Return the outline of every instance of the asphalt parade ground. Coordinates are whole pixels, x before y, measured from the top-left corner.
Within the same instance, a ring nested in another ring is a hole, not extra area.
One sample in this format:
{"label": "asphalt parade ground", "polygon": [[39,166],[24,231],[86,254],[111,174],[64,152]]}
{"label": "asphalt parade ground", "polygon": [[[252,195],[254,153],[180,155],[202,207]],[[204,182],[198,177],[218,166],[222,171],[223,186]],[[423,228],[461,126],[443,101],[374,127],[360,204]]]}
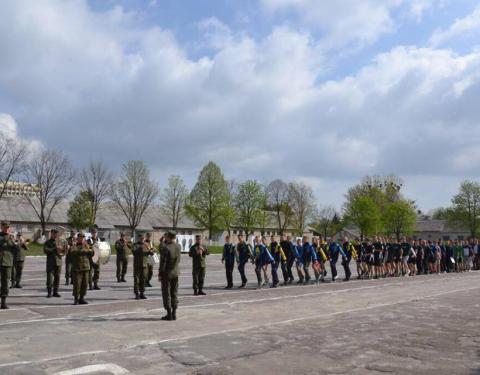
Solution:
{"label": "asphalt parade ground", "polygon": [[[60,286],[61,298],[45,298],[45,258],[27,257],[23,279],[23,289],[11,289],[9,300],[10,310],[0,311],[0,374],[280,374],[480,374],[480,272],[339,282],[307,286],[294,285],[272,289],[255,290],[255,278],[252,265],[248,266],[248,289],[225,290],[225,273],[218,254],[208,257],[205,296],[192,296],[190,259],[183,254],[180,283],[180,305],[176,322],[164,322],[160,285],[155,274],[153,288],[146,288],[148,300],[134,301],[131,259],[126,283],[116,283],[114,258],[101,269],[100,291],[88,291],[86,300],[91,304],[72,306],[71,286]],[[234,281],[239,285],[239,275],[235,270]],[[356,275],[354,263],[351,271]]]}

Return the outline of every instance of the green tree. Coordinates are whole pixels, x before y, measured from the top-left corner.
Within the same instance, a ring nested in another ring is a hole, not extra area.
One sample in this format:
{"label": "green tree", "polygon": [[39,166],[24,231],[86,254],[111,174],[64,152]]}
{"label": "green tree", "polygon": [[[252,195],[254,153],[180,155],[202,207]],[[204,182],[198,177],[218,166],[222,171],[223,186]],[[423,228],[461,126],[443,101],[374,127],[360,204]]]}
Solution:
{"label": "green tree", "polygon": [[378,206],[370,196],[360,195],[347,202],[345,209],[345,214],[344,219],[346,223],[352,224],[358,227],[360,231],[360,235],[362,239],[368,235],[377,234],[380,222],[380,212]]}
{"label": "green tree", "polygon": [[394,234],[399,241],[402,235],[406,236],[412,234],[415,229],[416,221],[416,215],[415,206],[412,202],[402,199],[388,205],[383,215],[383,221],[387,234]]}
{"label": "green tree", "polygon": [[209,234],[209,239],[211,239],[214,232],[220,230],[225,225],[222,219],[227,201],[228,189],[227,183],[221,170],[215,163],[210,161],[200,172],[197,182],[193,188],[187,200],[186,211],[189,216],[193,219],[196,225],[207,229]]}
{"label": "green tree", "polygon": [[265,199],[262,185],[256,181],[252,180],[248,180],[239,185],[238,192],[235,199],[235,206],[238,217],[238,224],[245,233],[247,239],[254,228],[258,226],[261,219],[263,207]]}
{"label": "green tree", "polygon": [[452,200],[453,205],[452,210],[452,216],[451,221],[457,225],[466,227],[470,232],[471,237],[475,237],[479,234],[480,216],[480,184],[476,182],[466,180],[461,184],[459,193],[454,196]]}
{"label": "green tree", "polygon": [[81,230],[85,228],[90,228],[94,224],[91,220],[93,216],[90,202],[93,200],[90,192],[86,191],[80,191],[76,196],[70,204],[67,214],[68,220],[69,225],[77,230]]}

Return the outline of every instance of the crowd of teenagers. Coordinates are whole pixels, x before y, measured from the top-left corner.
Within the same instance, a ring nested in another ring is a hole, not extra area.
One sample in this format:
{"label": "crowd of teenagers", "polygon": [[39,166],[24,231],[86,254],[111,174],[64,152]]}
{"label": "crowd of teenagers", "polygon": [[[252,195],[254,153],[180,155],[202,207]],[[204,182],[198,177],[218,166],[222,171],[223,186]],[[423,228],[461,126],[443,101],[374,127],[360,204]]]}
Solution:
{"label": "crowd of teenagers", "polygon": [[451,272],[466,272],[480,269],[480,246],[478,240],[433,241],[429,240],[408,240],[404,237],[401,241],[394,239],[375,236],[373,239],[356,239],[350,242],[348,238],[326,241],[319,237],[313,237],[310,243],[307,236],[293,240],[288,236],[281,236],[278,243],[275,236],[271,236],[270,241],[266,237],[256,236],[252,245],[246,243],[243,235],[238,235],[238,240],[235,246],[227,235],[223,250],[222,261],[226,267],[227,289],[233,288],[233,272],[236,263],[241,279],[240,288],[244,288],[248,281],[245,274],[245,267],[250,262],[254,265],[258,289],[268,286],[274,288],[280,285],[279,270],[283,279],[282,286],[295,282],[294,272],[298,279],[295,283],[306,284],[325,282],[327,275],[326,263],[330,265],[330,281],[335,282],[337,278],[337,265],[339,261],[343,267],[345,277],[342,281],[348,281],[352,278],[351,264],[356,263],[357,279],[374,279],[392,277],[414,276],[420,274],[435,274]]}

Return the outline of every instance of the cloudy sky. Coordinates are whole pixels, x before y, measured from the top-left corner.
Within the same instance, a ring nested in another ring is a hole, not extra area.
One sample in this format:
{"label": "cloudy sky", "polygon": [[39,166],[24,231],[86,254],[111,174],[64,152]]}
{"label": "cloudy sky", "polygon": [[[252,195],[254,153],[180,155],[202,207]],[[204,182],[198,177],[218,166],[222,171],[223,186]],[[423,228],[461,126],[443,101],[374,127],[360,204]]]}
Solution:
{"label": "cloudy sky", "polygon": [[65,151],[79,167],[91,158],[104,160],[117,172],[126,159],[144,159],[162,184],[172,172],[183,176],[189,185],[194,182],[200,169],[209,159],[218,162],[228,178],[269,180],[278,177],[311,183],[320,202],[340,207],[347,187],[367,174],[397,174],[405,180],[405,192],[424,210],[448,204],[462,178],[480,178],[480,5],[474,0],[73,0],[0,0],[0,128],[15,136]]}

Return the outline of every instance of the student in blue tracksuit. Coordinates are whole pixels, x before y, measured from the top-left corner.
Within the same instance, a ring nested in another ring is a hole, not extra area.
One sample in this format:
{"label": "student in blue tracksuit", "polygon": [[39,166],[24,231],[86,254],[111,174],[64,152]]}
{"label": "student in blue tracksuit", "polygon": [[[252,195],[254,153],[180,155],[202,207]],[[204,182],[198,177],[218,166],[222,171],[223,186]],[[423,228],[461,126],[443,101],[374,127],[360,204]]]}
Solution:
{"label": "student in blue tracksuit", "polygon": [[279,284],[278,271],[279,266],[281,266],[282,273],[284,281],[283,285],[287,285],[288,277],[285,266],[286,262],[286,257],[280,245],[276,241],[274,235],[271,235],[271,241],[269,246],[270,248],[270,252],[274,260],[275,261],[271,264],[272,282],[272,288],[276,288]]}
{"label": "student in blue tracksuit", "polygon": [[290,284],[294,281],[292,270],[295,260],[294,249],[294,245],[291,241],[291,240],[290,236],[286,236],[286,237],[282,235],[280,243],[280,245],[287,259],[286,262],[285,267],[287,275],[287,279],[289,285]]}
{"label": "student in blue tracksuit", "polygon": [[303,236],[303,247],[302,251],[303,263],[303,268],[305,276],[305,280],[304,284],[306,284],[310,283],[311,278],[310,274],[309,269],[312,264],[312,263],[317,261],[316,255],[316,251],[308,241],[308,237],[307,236]]}
{"label": "student in blue tracksuit", "polygon": [[298,284],[302,284],[304,283],[303,262],[303,247],[301,241],[301,239],[297,239],[296,243],[293,248],[294,252],[295,258],[296,267],[299,279]]}
{"label": "student in blue tracksuit", "polygon": [[257,289],[261,289],[263,285],[262,274],[263,259],[265,250],[265,248],[261,242],[259,236],[255,236],[254,241],[253,255],[252,262],[255,266],[255,273],[257,277]]}
{"label": "student in blue tracksuit", "polygon": [[264,280],[263,285],[267,285],[267,287],[269,283],[268,272],[268,266],[274,264],[274,259],[267,242],[266,236],[262,236],[261,241],[261,242],[264,247],[262,262],[262,269],[264,276]]}
{"label": "student in blue tracksuit", "polygon": [[224,289],[229,289],[233,288],[233,271],[235,264],[235,250],[234,246],[230,241],[230,236],[226,235],[225,242],[223,249],[222,256],[222,262],[225,266],[226,273],[227,285]]}
{"label": "student in blue tracksuit", "polygon": [[332,282],[336,281],[337,272],[336,265],[340,254],[342,257],[342,259],[346,259],[346,255],[342,247],[339,243],[334,240],[330,243],[329,250],[330,265],[332,274]]}
{"label": "student in blue tracksuit", "polygon": [[252,253],[250,245],[245,242],[242,234],[238,234],[238,242],[235,248],[235,253],[236,259],[238,266],[238,270],[240,274],[242,283],[239,288],[245,288],[248,281],[245,274],[245,266],[248,261],[251,257]]}

